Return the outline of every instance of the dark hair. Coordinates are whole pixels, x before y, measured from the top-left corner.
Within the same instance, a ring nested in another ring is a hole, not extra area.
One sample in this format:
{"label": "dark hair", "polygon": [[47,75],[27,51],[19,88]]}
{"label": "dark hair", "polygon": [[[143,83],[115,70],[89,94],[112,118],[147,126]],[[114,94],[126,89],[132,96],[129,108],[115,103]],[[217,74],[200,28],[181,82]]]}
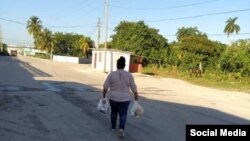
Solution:
{"label": "dark hair", "polygon": [[122,55],[117,61],[117,69],[124,69],[125,67],[125,63],[126,61],[124,57]]}

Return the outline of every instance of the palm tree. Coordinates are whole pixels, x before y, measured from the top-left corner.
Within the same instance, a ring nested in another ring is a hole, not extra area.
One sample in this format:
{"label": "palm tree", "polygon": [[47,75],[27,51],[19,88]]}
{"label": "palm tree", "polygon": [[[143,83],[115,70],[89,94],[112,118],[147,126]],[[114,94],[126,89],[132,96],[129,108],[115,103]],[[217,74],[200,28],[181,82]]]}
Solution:
{"label": "palm tree", "polygon": [[197,35],[200,33],[198,29],[196,28],[198,27],[191,27],[187,28],[183,27],[182,28],[178,28],[178,30],[176,34],[178,41],[181,41],[181,39],[188,36]]}
{"label": "palm tree", "polygon": [[227,33],[227,39],[230,35],[230,34],[234,33],[235,31],[237,35],[240,30],[240,26],[236,24],[235,25],[235,21],[239,18],[237,17],[233,17],[235,18],[230,18],[225,22],[227,23],[224,29],[224,33]]}
{"label": "palm tree", "polygon": [[37,43],[37,47],[42,50],[46,50],[47,52],[51,52],[52,50],[52,48],[54,44],[54,40],[52,36],[52,33],[49,29],[45,28],[43,32],[41,32],[37,37],[37,41],[36,39]]}
{"label": "palm tree", "polygon": [[32,16],[27,22],[27,26],[26,28],[28,29],[28,33],[31,35],[33,35],[34,40],[34,44],[36,48],[38,45],[37,39],[42,29],[42,25],[41,25],[42,23],[40,19],[39,21],[39,18],[35,16]]}
{"label": "palm tree", "polygon": [[28,32],[31,36],[32,34],[35,39],[37,36],[38,36],[42,29],[42,25],[40,24],[42,24],[41,20],[37,17],[35,16],[34,16],[30,17],[30,18],[27,22],[27,27],[26,27],[28,30]]}
{"label": "palm tree", "polygon": [[84,56],[88,57],[86,52],[88,51],[89,47],[88,39],[84,37],[81,37],[79,41],[80,45],[80,49],[82,49]]}

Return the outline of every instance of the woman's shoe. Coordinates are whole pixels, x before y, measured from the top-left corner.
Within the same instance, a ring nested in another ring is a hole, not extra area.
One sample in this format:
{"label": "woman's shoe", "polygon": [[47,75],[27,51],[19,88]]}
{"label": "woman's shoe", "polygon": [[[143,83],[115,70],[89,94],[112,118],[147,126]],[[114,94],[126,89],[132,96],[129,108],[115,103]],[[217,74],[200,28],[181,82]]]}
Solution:
{"label": "woman's shoe", "polygon": [[119,129],[118,133],[119,131],[119,136],[120,138],[124,138],[125,134],[124,135],[124,130],[123,129]]}

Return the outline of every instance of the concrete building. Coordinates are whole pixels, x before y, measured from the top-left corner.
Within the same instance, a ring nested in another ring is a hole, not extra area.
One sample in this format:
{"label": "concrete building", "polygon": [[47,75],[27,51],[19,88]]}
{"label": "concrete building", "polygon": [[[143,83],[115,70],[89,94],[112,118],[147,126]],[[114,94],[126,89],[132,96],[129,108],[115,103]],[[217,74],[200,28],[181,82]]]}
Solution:
{"label": "concrete building", "polygon": [[7,48],[7,52],[11,55],[11,52],[16,52],[17,54],[16,53],[17,56],[22,54],[23,50],[24,47],[10,46],[8,44]]}
{"label": "concrete building", "polygon": [[105,49],[101,48],[99,49],[93,49],[92,52],[92,69],[105,72],[109,72],[117,70],[116,65],[117,61],[121,55],[122,56],[125,57],[126,61],[126,65],[124,70],[129,71],[130,63],[130,52],[121,51],[117,50],[109,49],[106,50],[106,66],[104,69],[105,55]]}
{"label": "concrete building", "polygon": [[41,53],[46,54],[46,51],[44,51],[32,48],[33,47],[28,47],[18,46],[8,45],[7,48],[8,53],[11,54],[11,52],[15,51],[15,53],[16,51],[18,56],[21,55],[25,56],[28,55],[34,55],[38,53],[43,54]]}
{"label": "concrete building", "polygon": [[30,55],[43,54],[47,54],[47,52],[45,51],[40,50],[32,48],[23,48],[23,50],[22,55],[27,56],[25,55]]}

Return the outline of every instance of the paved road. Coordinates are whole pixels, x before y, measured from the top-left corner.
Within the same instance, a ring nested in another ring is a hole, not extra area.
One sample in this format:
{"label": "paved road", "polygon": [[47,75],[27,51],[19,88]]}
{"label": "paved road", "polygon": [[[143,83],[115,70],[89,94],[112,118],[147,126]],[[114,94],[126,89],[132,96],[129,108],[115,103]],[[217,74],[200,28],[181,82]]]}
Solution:
{"label": "paved road", "polygon": [[0,56],[0,141],[114,141],[118,140],[131,141],[185,141],[185,124],[250,124],[250,95],[246,93],[225,91],[196,86],[183,81],[173,79],[149,77],[141,75],[135,75],[135,79],[138,86],[140,97],[140,103],[145,108],[145,113],[143,117],[139,118],[128,117],[128,122],[126,128],[126,139],[119,139],[116,132],[109,131],[110,123],[109,115],[100,113],[96,110],[96,106],[101,95],[101,90],[106,74],[91,71],[90,65],[84,65],[54,62],[47,60],[38,59],[27,57],[6,57]]}

